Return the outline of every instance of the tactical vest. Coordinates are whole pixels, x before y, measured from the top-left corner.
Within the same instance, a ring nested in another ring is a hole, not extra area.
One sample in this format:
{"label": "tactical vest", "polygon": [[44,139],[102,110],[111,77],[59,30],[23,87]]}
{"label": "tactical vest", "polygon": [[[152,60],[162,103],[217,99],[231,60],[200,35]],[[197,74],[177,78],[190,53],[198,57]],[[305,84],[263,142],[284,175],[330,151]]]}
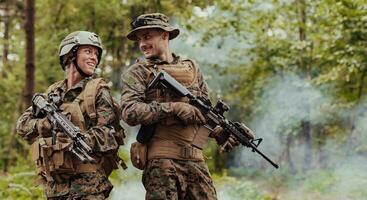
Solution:
{"label": "tactical vest", "polygon": [[[119,165],[126,166],[118,156],[117,153],[118,146],[123,144],[123,140],[125,137],[124,131],[119,124],[120,108],[112,97],[111,98],[114,107],[114,111],[117,119],[114,125],[116,131],[114,135],[117,142],[116,146],[110,148],[117,151],[102,156],[92,156],[97,162],[97,164],[85,163],[87,164],[81,163],[78,159],[74,158],[68,150],[71,144],[67,137],[65,140],[57,140],[56,144],[52,145],[52,137],[44,138],[40,137],[37,141],[32,144],[32,158],[35,160],[39,174],[43,176],[48,181],[54,180],[58,182],[62,182],[62,179],[68,179],[68,177],[77,173],[90,172],[94,172],[99,169],[103,169],[108,177],[113,169],[117,169]],[[86,131],[87,129],[84,116],[88,116],[91,120],[93,124],[97,124],[97,116],[95,104],[97,93],[102,87],[109,87],[102,78],[88,80],[83,90],[72,102],[63,102],[61,106],[62,112],[73,124],[79,127],[82,133]],[[64,81],[60,81],[50,86],[46,92],[47,94],[54,91],[62,85]]]}
{"label": "tactical vest", "polygon": [[[151,141],[149,142],[148,147],[147,159],[149,160],[155,158],[170,158],[184,160],[203,160],[202,148],[209,135],[209,131],[204,127],[200,125],[184,125],[179,119],[172,117],[161,121],[161,122],[156,125],[155,133]],[[178,64],[171,64],[157,65],[153,66],[157,74],[162,70],[166,71],[169,74],[196,96],[202,96],[202,92],[198,82],[198,68],[191,60],[185,60]],[[165,89],[153,89],[146,91],[148,103],[149,102],[154,100],[158,102],[188,102],[187,97],[181,97]]]}

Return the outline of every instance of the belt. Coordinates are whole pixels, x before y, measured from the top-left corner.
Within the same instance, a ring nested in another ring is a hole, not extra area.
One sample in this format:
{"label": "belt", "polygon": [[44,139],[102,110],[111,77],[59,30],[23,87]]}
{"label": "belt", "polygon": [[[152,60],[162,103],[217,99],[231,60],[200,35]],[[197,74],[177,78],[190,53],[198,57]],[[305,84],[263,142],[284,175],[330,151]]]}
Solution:
{"label": "belt", "polygon": [[79,163],[81,164],[77,164],[75,170],[76,172],[81,173],[92,172],[96,172],[97,170],[98,168],[99,170],[99,165],[97,164],[83,163]]}
{"label": "belt", "polygon": [[173,141],[165,140],[159,140],[153,139],[148,145],[148,160],[150,160],[154,158],[167,158],[183,160],[192,160],[203,161],[204,159],[203,155],[201,150],[188,144],[184,144]]}

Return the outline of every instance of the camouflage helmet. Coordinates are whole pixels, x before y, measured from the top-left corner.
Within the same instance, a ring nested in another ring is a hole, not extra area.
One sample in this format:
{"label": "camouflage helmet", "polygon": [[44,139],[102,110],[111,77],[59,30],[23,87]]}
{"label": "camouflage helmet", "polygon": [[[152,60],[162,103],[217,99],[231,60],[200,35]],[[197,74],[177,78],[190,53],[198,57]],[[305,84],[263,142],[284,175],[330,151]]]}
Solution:
{"label": "camouflage helmet", "polygon": [[136,32],[137,31],[142,29],[157,28],[161,29],[165,31],[169,32],[169,38],[170,40],[176,38],[179,34],[180,32],[178,28],[176,28],[172,27],[169,23],[169,19],[166,15],[159,13],[151,13],[149,14],[144,14],[137,17],[131,24],[131,28],[132,30],[128,33],[126,37],[130,40],[137,41]]}
{"label": "camouflage helmet", "polygon": [[99,63],[101,58],[101,56],[103,51],[102,44],[100,37],[96,34],[92,32],[84,31],[75,31],[66,36],[61,42],[59,47],[59,51],[60,63],[61,64],[63,69],[64,69],[63,62],[63,56],[67,54],[71,51],[73,50],[76,57],[76,51],[78,46],[83,45],[90,45],[98,48],[99,53],[97,67]]}

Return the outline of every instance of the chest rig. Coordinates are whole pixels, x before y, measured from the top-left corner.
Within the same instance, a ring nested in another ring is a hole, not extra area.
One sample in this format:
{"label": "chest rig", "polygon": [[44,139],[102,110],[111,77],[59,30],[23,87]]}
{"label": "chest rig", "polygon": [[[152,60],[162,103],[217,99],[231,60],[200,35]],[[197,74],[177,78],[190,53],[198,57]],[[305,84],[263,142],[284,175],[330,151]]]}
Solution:
{"label": "chest rig", "polygon": [[[169,158],[185,160],[203,160],[201,149],[209,134],[205,127],[193,124],[189,125],[184,125],[180,120],[175,117],[170,117],[157,124],[154,135],[148,146],[148,160],[155,158]],[[185,60],[176,64],[169,64],[155,65],[153,66],[155,74],[157,74],[162,70],[166,71],[169,74],[196,96],[202,96],[202,92],[199,83],[197,66],[191,60]],[[188,102],[188,98],[178,96],[167,89],[151,89],[146,92],[147,101],[149,102],[153,101],[162,102]]]}
{"label": "chest rig", "polygon": [[[32,159],[36,162],[38,173],[48,181],[55,181],[61,184],[64,180],[68,180],[73,175],[78,173],[93,172],[99,169],[103,169],[108,177],[112,170],[117,168],[117,155],[113,154],[102,157],[96,155],[92,156],[98,163],[83,163],[77,159],[67,150],[71,143],[68,139],[62,141],[58,139],[54,145],[51,137],[44,138],[40,137],[37,141],[32,144]],[[61,88],[64,83],[64,81],[57,82],[49,87],[46,92],[47,94],[54,93],[63,99],[62,103],[60,106],[63,114],[75,125],[79,127],[82,133],[86,132],[91,127],[97,124],[97,116],[95,104],[97,93],[102,87],[108,87],[106,83],[100,78],[89,80],[78,95],[73,99],[67,98]]]}
{"label": "chest rig", "polygon": [[84,132],[97,123],[97,115],[96,111],[95,104],[97,93],[101,88],[108,88],[108,86],[101,77],[96,79],[92,79],[88,81],[82,91],[73,99],[69,99],[64,96],[66,93],[61,94],[61,91],[59,91],[59,87],[63,84],[62,81],[50,86],[46,93],[53,92],[64,98],[60,107],[62,112],[72,123],[80,128],[82,132]]}
{"label": "chest rig", "polygon": [[[153,68],[154,75],[156,75],[162,70],[166,71],[170,75],[196,95],[201,95],[198,85],[198,80],[197,76],[198,70],[195,64],[188,60],[189,61],[184,61],[177,64],[164,64],[149,66]],[[180,97],[170,91],[163,89],[151,89],[146,92],[147,102],[155,101],[160,102],[187,102],[187,98]]]}

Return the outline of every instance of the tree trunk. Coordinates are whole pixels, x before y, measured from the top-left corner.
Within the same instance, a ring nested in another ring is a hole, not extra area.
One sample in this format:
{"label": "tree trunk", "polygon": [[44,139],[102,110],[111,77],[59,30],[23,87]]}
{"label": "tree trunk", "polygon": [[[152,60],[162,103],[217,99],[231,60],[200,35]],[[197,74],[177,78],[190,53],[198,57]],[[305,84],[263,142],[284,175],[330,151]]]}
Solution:
{"label": "tree trunk", "polygon": [[310,167],[312,162],[312,141],[311,128],[311,124],[309,119],[305,119],[307,120],[302,121],[302,126],[301,124],[302,130],[302,134],[304,138],[305,146],[304,152],[304,156],[303,171],[306,171],[311,168]]}
{"label": "tree trunk", "polygon": [[90,28],[90,30],[96,31],[96,13],[95,8],[93,5],[91,12],[91,16],[88,28]]}
{"label": "tree trunk", "polygon": [[[358,141],[355,129],[356,127],[356,123],[358,115],[359,109],[356,109],[352,114],[350,117],[350,123],[351,125],[350,132],[348,135],[348,146],[350,147],[354,147],[358,144],[356,144]],[[363,70],[360,79],[360,84],[358,88],[357,95],[357,99],[355,105],[358,106],[362,98],[363,94],[363,90],[365,86],[365,78],[367,74],[367,67],[366,67],[361,70]],[[350,149],[355,149],[353,148],[347,148]]]}
{"label": "tree trunk", "polygon": [[[305,143],[304,156],[303,171],[305,171],[309,169],[311,165],[312,159],[312,137],[311,133],[310,110],[310,102],[307,98],[306,101],[306,118],[302,121],[301,128],[301,132]],[[302,41],[306,41],[306,4],[305,0],[296,0],[299,17],[299,25],[298,29],[299,33],[299,40]],[[306,75],[306,78],[309,82],[311,79],[311,69],[310,64],[305,57],[306,53],[304,48],[300,53],[300,69],[305,71]]]}
{"label": "tree trunk", "polygon": [[25,0],[25,23],[26,45],[26,62],[25,66],[26,70],[26,82],[24,94],[24,102],[26,106],[27,107],[31,105],[31,100],[34,93],[34,84],[35,62],[35,46],[34,31],[35,9],[35,1],[33,0]]}
{"label": "tree trunk", "polygon": [[294,174],[296,174],[296,170],[292,159],[291,157],[291,153],[290,151],[293,139],[292,140],[291,134],[289,134],[287,135],[286,148],[286,156],[285,156],[288,163],[289,168],[291,173]]}
{"label": "tree trunk", "polygon": [[10,5],[10,0],[6,0],[5,2],[4,9],[4,16],[3,20],[4,26],[4,36],[3,53],[2,60],[4,68],[3,73],[3,77],[7,77],[6,76],[7,71],[6,71],[8,64],[9,45],[9,38],[10,20],[10,13],[9,9]]}
{"label": "tree trunk", "polygon": [[327,167],[327,155],[323,148],[323,147],[325,143],[325,131],[323,127],[322,126],[318,126],[317,129],[316,134],[317,132],[317,146],[316,144],[318,159],[318,169],[323,169]]}

